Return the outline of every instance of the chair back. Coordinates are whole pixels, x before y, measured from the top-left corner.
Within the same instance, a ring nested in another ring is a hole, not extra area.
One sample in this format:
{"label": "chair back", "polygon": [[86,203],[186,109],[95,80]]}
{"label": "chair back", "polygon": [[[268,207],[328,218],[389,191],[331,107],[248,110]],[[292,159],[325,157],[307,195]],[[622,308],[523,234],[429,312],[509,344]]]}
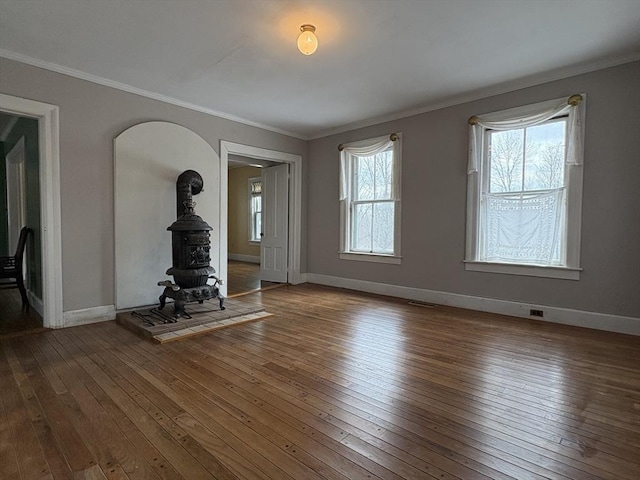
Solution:
{"label": "chair back", "polygon": [[21,229],[17,247],[16,252],[14,256],[16,261],[16,265],[22,266],[22,264],[27,238],[30,233],[32,233],[32,229],[26,226]]}

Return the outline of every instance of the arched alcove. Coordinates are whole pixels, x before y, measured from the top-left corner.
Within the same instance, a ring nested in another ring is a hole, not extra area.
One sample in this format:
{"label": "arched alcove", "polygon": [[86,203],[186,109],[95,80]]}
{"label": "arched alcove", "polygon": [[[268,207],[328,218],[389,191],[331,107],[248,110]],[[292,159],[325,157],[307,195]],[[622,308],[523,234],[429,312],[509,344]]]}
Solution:
{"label": "arched alcove", "polygon": [[167,122],[147,122],[130,127],[115,138],[114,145],[115,179],[114,183],[115,213],[115,277],[116,308],[120,310],[156,304],[162,291],[156,282],[170,279],[165,272],[172,264],[171,235],[166,229],[176,218],[176,202],[175,183],[177,178],[184,170],[191,169],[200,173],[204,181],[204,190],[195,197],[197,214],[213,227],[211,234],[211,264],[219,273],[221,240],[220,217],[220,158],[213,148],[201,137],[187,128]]}

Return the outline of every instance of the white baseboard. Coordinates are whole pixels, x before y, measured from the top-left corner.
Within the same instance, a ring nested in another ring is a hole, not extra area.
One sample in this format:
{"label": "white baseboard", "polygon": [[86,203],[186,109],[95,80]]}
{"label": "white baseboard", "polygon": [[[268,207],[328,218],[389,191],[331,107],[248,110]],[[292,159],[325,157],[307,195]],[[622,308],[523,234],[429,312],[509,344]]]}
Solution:
{"label": "white baseboard", "polygon": [[102,306],[76,310],[63,312],[63,324],[60,326],[64,328],[112,320],[116,319],[116,312],[115,305],[109,305],[105,306]]}
{"label": "white baseboard", "polygon": [[[542,305],[538,305],[488,298],[477,297],[415,288],[318,274],[306,273],[306,278],[308,282],[378,294],[436,304],[538,320],[633,335],[640,335],[640,318],[585,311]],[[531,309],[540,310],[545,314],[543,318],[530,316]]]}
{"label": "white baseboard", "polygon": [[228,259],[231,260],[241,261],[244,262],[260,264],[260,256],[245,255],[243,254],[228,253]]}

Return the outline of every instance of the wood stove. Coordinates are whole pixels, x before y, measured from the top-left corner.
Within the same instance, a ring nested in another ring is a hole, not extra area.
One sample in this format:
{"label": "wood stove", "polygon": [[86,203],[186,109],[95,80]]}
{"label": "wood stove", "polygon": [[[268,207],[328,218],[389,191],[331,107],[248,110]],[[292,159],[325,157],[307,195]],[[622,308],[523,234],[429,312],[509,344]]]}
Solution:
{"label": "wood stove", "polygon": [[[195,302],[202,303],[206,300],[218,298],[220,309],[224,310],[224,299],[220,293],[218,286],[221,282],[214,274],[215,270],[210,264],[210,232],[213,228],[195,213],[195,204],[193,197],[201,192],[203,187],[203,180],[200,174],[193,170],[186,170],[178,178],[176,184],[177,220],[166,229],[172,232],[172,267],[167,270],[167,275],[172,275],[175,283],[168,281],[157,282],[159,286],[165,287],[161,296],[159,309],[163,309],[167,298],[174,299],[174,307],[173,318],[177,319],[186,315],[185,308],[186,303]],[[214,284],[208,284],[209,279],[214,279]]]}

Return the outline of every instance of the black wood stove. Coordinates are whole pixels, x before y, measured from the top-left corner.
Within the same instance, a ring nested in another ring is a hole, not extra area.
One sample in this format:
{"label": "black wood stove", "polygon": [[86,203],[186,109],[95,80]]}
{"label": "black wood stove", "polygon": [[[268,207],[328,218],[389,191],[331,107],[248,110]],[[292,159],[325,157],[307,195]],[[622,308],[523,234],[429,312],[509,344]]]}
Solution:
{"label": "black wood stove", "polygon": [[[218,298],[220,309],[224,310],[224,299],[220,293],[218,286],[221,282],[214,274],[215,270],[210,265],[210,232],[213,228],[195,213],[195,204],[193,197],[201,192],[203,187],[203,179],[198,172],[191,170],[186,170],[178,178],[176,184],[177,210],[177,220],[166,229],[172,232],[172,248],[173,266],[166,271],[167,275],[172,275],[175,283],[168,281],[157,282],[159,286],[165,286],[164,290],[160,298],[160,309],[164,308],[167,297],[174,300],[174,320],[186,315],[185,304],[193,302],[202,303],[206,300]],[[214,284],[208,284],[208,279],[214,279]]]}

